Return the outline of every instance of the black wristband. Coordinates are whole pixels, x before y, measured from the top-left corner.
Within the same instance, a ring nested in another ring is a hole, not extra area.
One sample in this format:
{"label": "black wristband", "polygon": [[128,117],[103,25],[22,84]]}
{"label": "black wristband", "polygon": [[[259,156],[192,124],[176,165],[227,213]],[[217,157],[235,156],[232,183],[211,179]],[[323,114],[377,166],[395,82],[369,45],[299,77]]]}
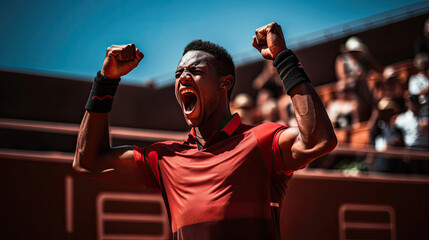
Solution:
{"label": "black wristband", "polygon": [[288,49],[283,51],[277,55],[273,62],[274,67],[277,69],[278,74],[279,74],[285,89],[288,94],[289,94],[292,88],[303,82],[310,82],[310,81],[303,68],[301,64],[295,55],[291,50]]}
{"label": "black wristband", "polygon": [[102,113],[106,113],[111,111],[112,106],[115,93],[121,79],[110,79],[102,75],[101,72],[98,72],[96,77],[95,77],[89,97],[85,107],[86,110],[93,112]]}

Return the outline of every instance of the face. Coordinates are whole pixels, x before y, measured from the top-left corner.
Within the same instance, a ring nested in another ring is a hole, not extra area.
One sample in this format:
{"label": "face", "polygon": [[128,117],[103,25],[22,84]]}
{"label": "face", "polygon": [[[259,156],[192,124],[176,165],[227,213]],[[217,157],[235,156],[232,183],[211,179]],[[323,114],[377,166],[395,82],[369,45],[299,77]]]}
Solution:
{"label": "face", "polygon": [[184,114],[185,119],[188,125],[194,127],[198,126],[203,123],[220,108],[220,81],[221,77],[217,72],[214,64],[215,60],[214,56],[206,52],[200,51],[188,51],[182,58],[178,65],[175,75],[176,80],[175,87],[175,92],[176,98]]}

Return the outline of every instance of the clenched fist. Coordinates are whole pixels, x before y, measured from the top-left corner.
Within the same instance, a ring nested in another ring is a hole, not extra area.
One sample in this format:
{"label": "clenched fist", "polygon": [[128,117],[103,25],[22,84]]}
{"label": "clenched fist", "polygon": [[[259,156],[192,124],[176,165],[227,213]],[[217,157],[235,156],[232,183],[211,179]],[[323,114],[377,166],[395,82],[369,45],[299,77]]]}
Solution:
{"label": "clenched fist", "polygon": [[274,60],[277,55],[282,51],[287,49],[284,37],[280,25],[275,22],[269,24],[259,28],[255,32],[256,36],[253,37],[253,41],[252,45],[261,52],[262,56],[266,59],[270,60]]}
{"label": "clenched fist", "polygon": [[144,56],[135,46],[134,44],[129,44],[125,45],[113,45],[106,49],[106,55],[101,72],[101,74],[108,78],[117,79],[124,75],[125,75],[135,68],[143,58]]}

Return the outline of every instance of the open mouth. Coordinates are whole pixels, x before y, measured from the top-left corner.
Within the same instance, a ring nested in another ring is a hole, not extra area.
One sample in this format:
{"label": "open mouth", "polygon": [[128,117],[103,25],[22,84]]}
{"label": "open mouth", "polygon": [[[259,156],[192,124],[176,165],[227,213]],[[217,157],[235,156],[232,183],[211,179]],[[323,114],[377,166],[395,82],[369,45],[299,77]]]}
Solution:
{"label": "open mouth", "polygon": [[188,114],[192,113],[196,106],[197,101],[197,97],[194,91],[186,88],[187,89],[182,89],[180,92],[184,110],[186,114]]}

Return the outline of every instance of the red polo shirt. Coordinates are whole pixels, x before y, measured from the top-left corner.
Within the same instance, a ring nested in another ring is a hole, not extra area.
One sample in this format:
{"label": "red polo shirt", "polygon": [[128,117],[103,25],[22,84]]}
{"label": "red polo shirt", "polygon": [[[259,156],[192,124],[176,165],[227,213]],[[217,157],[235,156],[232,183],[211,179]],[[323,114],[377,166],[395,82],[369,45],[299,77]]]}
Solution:
{"label": "red polo shirt", "polygon": [[187,140],[183,142],[171,141],[156,143],[144,148],[134,147],[134,153],[135,159],[144,179],[144,187],[162,191],[171,222],[171,227],[174,239],[208,239],[212,240],[239,239],[279,239],[279,211],[286,189],[287,183],[292,176],[293,171],[287,167],[281,157],[278,143],[279,135],[287,127],[274,123],[265,123],[255,127],[242,124],[239,115],[235,114],[225,127],[221,130],[213,133],[204,146],[198,146],[193,128],[190,133]]}

